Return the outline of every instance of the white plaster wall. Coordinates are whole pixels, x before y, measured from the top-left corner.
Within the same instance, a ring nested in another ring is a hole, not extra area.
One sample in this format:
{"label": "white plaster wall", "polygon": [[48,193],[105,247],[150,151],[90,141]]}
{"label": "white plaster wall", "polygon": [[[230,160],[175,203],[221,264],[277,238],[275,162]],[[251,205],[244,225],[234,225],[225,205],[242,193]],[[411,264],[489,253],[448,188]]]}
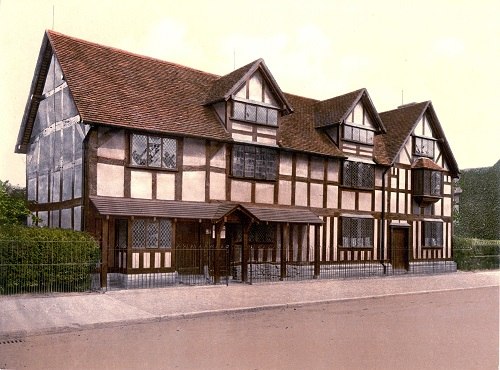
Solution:
{"label": "white plaster wall", "polygon": [[260,134],[270,135],[275,136],[277,130],[274,128],[269,128],[265,127],[257,126],[257,133]]}
{"label": "white plaster wall", "polygon": [[243,131],[248,132],[252,132],[253,130],[253,125],[245,123],[236,122],[232,122],[232,128],[235,130]]}
{"label": "white plaster wall", "polygon": [[444,198],[443,199],[443,216],[445,216],[450,217],[452,208],[451,205],[451,198],[446,197]]}
{"label": "white plaster wall", "polygon": [[341,205],[343,209],[350,210],[354,210],[355,208],[355,192],[346,191],[342,191],[341,194]]}
{"label": "white plaster wall", "polygon": [[276,140],[275,138],[271,138],[263,137],[258,136],[257,138],[257,142],[263,144],[271,145],[275,145],[276,144]]}
{"label": "white plaster wall", "polygon": [[311,178],[313,179],[317,179],[322,180],[324,177],[324,171],[323,160],[319,158],[312,158],[311,163]]}
{"label": "white plaster wall", "polygon": [[396,213],[397,211],[397,199],[396,192],[391,192],[390,195],[390,212],[392,213]]}
{"label": "white plaster wall", "polygon": [[328,181],[338,181],[339,177],[339,161],[337,160],[329,160],[328,163],[328,168],[327,177]]}
{"label": "white plaster wall", "polygon": [[101,196],[124,197],[124,167],[120,166],[98,163],[97,166],[97,195]]}
{"label": "white plaster wall", "polygon": [[307,157],[302,155],[298,155],[297,157],[296,164],[296,176],[301,177],[307,177],[308,175],[308,161]]}
{"label": "white plaster wall", "polygon": [[305,182],[296,182],[295,187],[295,205],[300,206],[307,206],[307,193],[308,195],[307,188],[307,183]]}
{"label": "white plaster wall", "polygon": [[366,193],[360,192],[358,196],[359,196],[358,202],[359,210],[366,211],[371,211],[372,201],[372,194],[370,193]]}
{"label": "white plaster wall", "polygon": [[205,165],[206,161],[206,150],[205,141],[197,139],[186,138],[184,139],[183,158],[183,165],[188,166],[201,166]]}
{"label": "white plaster wall", "polygon": [[256,203],[265,203],[272,204],[274,200],[274,186],[273,184],[261,183],[256,183],[255,188],[255,199]]}
{"label": "white plaster wall", "polygon": [[231,185],[231,201],[242,202],[251,202],[251,183],[249,182],[242,181],[232,180]]}
{"label": "white plaster wall", "polygon": [[451,185],[447,184],[446,183],[443,187],[443,193],[446,195],[450,195],[451,193]]}
{"label": "white plaster wall", "polygon": [[399,189],[405,190],[406,188],[406,170],[404,169],[400,169],[399,172]]}
{"label": "white plaster wall", "polygon": [[398,204],[398,212],[401,213],[405,213],[405,194],[403,193],[399,193]]}
{"label": "white plaster wall", "polygon": [[210,165],[214,167],[221,168],[225,168],[226,166],[226,146],[222,146],[215,154],[211,159],[210,161]]}
{"label": "white plaster wall", "polygon": [[286,205],[290,205],[291,203],[291,188],[292,190],[291,181],[281,180],[279,182],[278,203],[281,204]]}
{"label": "white plaster wall", "polygon": [[442,207],[442,200],[437,201],[434,205],[434,214],[437,215],[441,215]]}
{"label": "white plaster wall", "polygon": [[226,175],[222,173],[218,173],[212,172],[210,174],[210,199],[217,200],[225,200],[226,196]]}
{"label": "white plaster wall", "polygon": [[99,146],[97,150],[97,156],[102,157],[120,160],[125,160],[125,135],[123,130],[111,130],[109,134],[103,133],[103,129],[100,129],[98,135],[98,140]]}
{"label": "white plaster wall", "polygon": [[189,201],[205,201],[205,171],[184,171],[182,175],[182,200]]}
{"label": "white plaster wall", "polygon": [[157,199],[168,200],[175,200],[175,174],[171,173],[157,173]]}
{"label": "white plaster wall", "polygon": [[131,171],[131,185],[130,183],[131,191],[131,197],[133,198],[152,199],[152,173],[145,171]]}
{"label": "white plaster wall", "polygon": [[379,212],[383,211],[382,210],[382,191],[379,190],[375,190],[375,207],[374,211]]}
{"label": "white plaster wall", "polygon": [[252,137],[251,133],[247,135],[240,134],[236,133],[232,133],[232,136],[233,140],[240,142],[252,142]]}
{"label": "white plaster wall", "polygon": [[310,206],[313,207],[322,208],[323,206],[323,184],[319,184],[311,183],[310,188]]}
{"label": "white plaster wall", "polygon": [[337,209],[338,207],[338,186],[331,185],[327,185],[327,208],[333,209]]}
{"label": "white plaster wall", "polygon": [[282,153],[284,152],[280,153],[280,162],[279,171],[281,175],[287,175],[291,176],[292,174],[292,157],[290,153]]}

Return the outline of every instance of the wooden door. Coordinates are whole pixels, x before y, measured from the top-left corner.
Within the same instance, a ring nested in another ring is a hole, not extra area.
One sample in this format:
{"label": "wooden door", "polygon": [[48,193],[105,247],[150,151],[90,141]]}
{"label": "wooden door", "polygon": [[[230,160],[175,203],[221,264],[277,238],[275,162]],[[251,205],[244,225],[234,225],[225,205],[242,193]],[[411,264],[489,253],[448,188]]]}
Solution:
{"label": "wooden door", "polygon": [[203,274],[203,263],[202,258],[203,256],[200,235],[199,223],[193,222],[180,222],[176,224],[175,264],[178,274]]}
{"label": "wooden door", "polygon": [[394,269],[408,269],[408,228],[392,228],[391,254],[392,265]]}

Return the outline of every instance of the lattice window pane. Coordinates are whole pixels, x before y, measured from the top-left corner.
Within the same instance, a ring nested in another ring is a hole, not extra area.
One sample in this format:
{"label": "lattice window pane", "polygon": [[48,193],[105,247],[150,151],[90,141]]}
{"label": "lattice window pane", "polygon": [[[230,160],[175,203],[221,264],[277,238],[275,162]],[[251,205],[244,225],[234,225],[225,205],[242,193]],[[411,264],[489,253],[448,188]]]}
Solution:
{"label": "lattice window pane", "polygon": [[245,146],[245,177],[254,177],[255,173],[255,147],[249,146]]}
{"label": "lattice window pane", "polygon": [[441,247],[443,244],[443,227],[442,223],[438,222],[424,222],[424,246],[431,247]]}
{"label": "lattice window pane", "polygon": [[142,135],[132,134],[131,157],[131,164],[143,166],[147,165],[147,135]]}
{"label": "lattice window pane", "polygon": [[265,153],[266,153],[265,157],[266,167],[266,179],[269,180],[276,180],[277,164],[276,166],[277,160],[277,155],[276,151],[272,150],[266,150]]}
{"label": "lattice window pane", "polygon": [[442,176],[441,172],[437,171],[433,171],[431,174],[431,186],[430,184],[431,191],[431,195],[437,196],[441,196],[442,182]]}
{"label": "lattice window pane", "polygon": [[133,221],[132,226],[132,247],[135,248],[141,248],[145,247],[146,243],[146,220],[142,219],[137,219]]}
{"label": "lattice window pane", "polygon": [[277,125],[278,113],[278,111],[274,109],[268,109],[267,111],[268,115],[267,122],[269,125]]}
{"label": "lattice window pane", "polygon": [[266,124],[267,122],[267,108],[258,106],[257,109],[257,117],[256,121],[259,123],[263,123]]}
{"label": "lattice window pane", "polygon": [[146,247],[149,248],[157,248],[158,246],[158,223],[157,221],[149,220],[147,223],[147,242]]}
{"label": "lattice window pane", "polygon": [[371,131],[367,131],[367,144],[373,144],[374,133]]}
{"label": "lattice window pane", "polygon": [[164,138],[162,140],[163,144],[162,163],[162,168],[175,169],[176,167],[177,145],[177,141],[174,139],[168,138]]}
{"label": "lattice window pane", "polygon": [[148,139],[148,166],[153,167],[160,167],[161,163],[161,138],[157,137],[153,137],[151,135]]}
{"label": "lattice window pane", "polygon": [[237,101],[233,102],[233,117],[234,119],[243,120],[245,119],[245,104],[240,102],[235,102]]}
{"label": "lattice window pane", "polygon": [[270,243],[274,242],[275,236],[276,234],[274,225],[254,224],[251,229],[249,235],[249,241],[253,243]]}
{"label": "lattice window pane", "polygon": [[233,147],[232,164],[232,175],[235,176],[243,177],[244,176],[244,172],[245,154],[244,147],[240,145],[236,145]]}
{"label": "lattice window pane", "polygon": [[172,246],[172,241],[173,233],[172,224],[170,220],[162,219],[160,220],[159,221],[159,247],[162,248],[171,248]]}
{"label": "lattice window pane", "polygon": [[266,179],[266,154],[264,149],[260,148],[256,148],[255,161],[255,178],[258,179]]}
{"label": "lattice window pane", "polygon": [[369,219],[343,218],[342,221],[342,239],[343,247],[361,247],[368,248],[373,247],[373,220]]}
{"label": "lattice window pane", "polygon": [[126,220],[118,220],[117,223],[117,239],[116,244],[117,242],[117,247],[123,249],[127,248],[127,247],[128,241],[127,243],[128,234],[127,230],[128,226],[128,221]]}
{"label": "lattice window pane", "polygon": [[352,128],[351,126],[344,126],[344,139],[348,140],[352,140],[353,137]]}
{"label": "lattice window pane", "polygon": [[247,104],[246,106],[245,119],[249,121],[255,122],[256,120],[256,113],[257,115],[256,108],[258,107],[251,105]]}

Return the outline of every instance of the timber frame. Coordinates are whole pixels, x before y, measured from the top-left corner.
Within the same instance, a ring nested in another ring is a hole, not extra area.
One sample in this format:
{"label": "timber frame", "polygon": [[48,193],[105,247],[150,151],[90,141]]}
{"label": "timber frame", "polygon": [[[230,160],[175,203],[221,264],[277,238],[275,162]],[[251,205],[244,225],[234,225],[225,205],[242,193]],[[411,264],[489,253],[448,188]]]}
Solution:
{"label": "timber frame", "polygon": [[[431,101],[415,103],[379,114],[365,88],[322,101],[284,93],[261,58],[224,76],[220,76],[85,41],[52,31],[45,32],[15,150],[27,155],[27,194],[43,226],[71,228],[91,233],[101,242],[103,270],[119,274],[174,273],[191,270],[221,278],[221,265],[208,266],[209,251],[227,248],[237,280],[248,281],[250,261],[260,266],[277,266],[281,280],[290,273],[288,266],[307,266],[317,278],[328,265],[369,263],[382,266],[384,273],[393,269],[417,271],[421,263],[440,261],[453,265],[452,233],[454,181],[460,173]],[[188,256],[203,261],[199,272],[182,253],[195,248],[201,250]]]}

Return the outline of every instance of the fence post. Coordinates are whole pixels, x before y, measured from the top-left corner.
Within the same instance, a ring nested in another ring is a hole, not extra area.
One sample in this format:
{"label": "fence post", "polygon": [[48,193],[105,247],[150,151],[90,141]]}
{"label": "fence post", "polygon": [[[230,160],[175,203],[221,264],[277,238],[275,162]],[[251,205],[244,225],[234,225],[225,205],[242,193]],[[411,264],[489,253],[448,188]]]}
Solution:
{"label": "fence post", "polygon": [[290,227],[289,223],[287,223],[283,225],[283,230],[281,252],[280,260],[281,258],[280,269],[280,280],[284,280],[286,278],[287,272],[287,267],[286,263],[287,259],[287,251],[289,244],[289,227]]}
{"label": "fence post", "polygon": [[320,228],[318,225],[314,225],[315,230],[314,247],[314,279],[318,279],[320,276]]}
{"label": "fence post", "polygon": [[108,226],[109,220],[106,218],[104,218],[102,224],[102,232],[101,255],[101,288],[106,290],[107,286],[107,279],[108,259],[108,233],[109,231]]}

